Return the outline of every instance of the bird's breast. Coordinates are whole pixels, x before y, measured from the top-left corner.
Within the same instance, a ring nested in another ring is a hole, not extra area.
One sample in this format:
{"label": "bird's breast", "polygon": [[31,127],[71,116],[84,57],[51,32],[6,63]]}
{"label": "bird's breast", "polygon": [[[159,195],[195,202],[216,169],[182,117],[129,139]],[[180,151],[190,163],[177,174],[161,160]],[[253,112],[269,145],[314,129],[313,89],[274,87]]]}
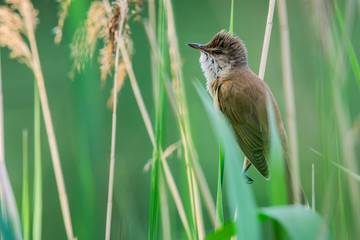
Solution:
{"label": "bird's breast", "polygon": [[215,82],[225,74],[227,70],[227,68],[221,67],[218,63],[211,55],[203,53],[202,52],[199,61],[203,72],[207,82],[206,86],[209,93],[214,97],[215,92],[214,92],[212,88]]}

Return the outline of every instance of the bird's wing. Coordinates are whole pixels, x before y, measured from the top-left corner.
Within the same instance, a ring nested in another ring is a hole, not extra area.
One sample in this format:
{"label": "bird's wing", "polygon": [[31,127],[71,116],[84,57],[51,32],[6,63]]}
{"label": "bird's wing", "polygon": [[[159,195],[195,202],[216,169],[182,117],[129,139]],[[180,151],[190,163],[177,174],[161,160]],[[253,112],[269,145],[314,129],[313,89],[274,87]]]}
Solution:
{"label": "bird's wing", "polygon": [[259,119],[258,113],[254,97],[257,95],[251,89],[247,88],[236,87],[236,82],[230,81],[225,81],[218,87],[218,100],[220,109],[229,120],[235,131],[241,149],[248,159],[254,166],[265,178],[269,179],[269,171],[266,156],[266,152],[268,148],[268,140],[261,123]]}

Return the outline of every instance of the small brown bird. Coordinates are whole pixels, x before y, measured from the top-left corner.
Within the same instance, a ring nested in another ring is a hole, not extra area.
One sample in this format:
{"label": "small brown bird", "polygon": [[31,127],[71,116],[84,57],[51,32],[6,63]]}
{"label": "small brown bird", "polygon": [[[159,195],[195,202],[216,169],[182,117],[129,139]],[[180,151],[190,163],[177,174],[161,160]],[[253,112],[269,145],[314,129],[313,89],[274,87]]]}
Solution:
{"label": "small brown bird", "polygon": [[[286,177],[287,179],[287,189],[290,203],[294,203],[292,181],[296,181],[292,176],[291,162],[289,156],[287,138],[282,119],[275,99],[268,85],[257,76],[248,66],[247,55],[247,51],[242,41],[234,35],[230,34],[223,30],[218,33],[206,44],[189,43],[187,45],[201,51],[200,64],[207,81],[207,89],[213,98],[214,104],[219,107],[230,122],[237,136],[238,143],[246,158],[244,164],[244,171],[250,184],[253,180],[247,176],[247,171],[252,164],[267,180],[270,177],[268,164],[269,148],[269,131],[267,109],[267,98],[271,100],[284,153]],[[299,184],[298,198],[302,204],[307,205],[307,199]]]}

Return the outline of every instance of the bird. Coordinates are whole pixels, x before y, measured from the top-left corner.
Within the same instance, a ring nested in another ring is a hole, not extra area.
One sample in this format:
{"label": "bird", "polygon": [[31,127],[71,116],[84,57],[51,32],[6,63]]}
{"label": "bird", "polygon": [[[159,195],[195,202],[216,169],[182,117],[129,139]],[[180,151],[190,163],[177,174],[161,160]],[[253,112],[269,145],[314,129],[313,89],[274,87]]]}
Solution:
{"label": "bird", "polygon": [[[289,153],[287,137],[282,118],[276,101],[268,85],[261,79],[249,68],[248,63],[247,50],[243,41],[235,35],[224,30],[216,34],[207,44],[189,43],[187,45],[200,51],[200,57],[199,62],[206,79],[206,87],[213,99],[214,103],[228,119],[235,133],[240,148],[245,156],[243,171],[249,184],[254,180],[248,176],[247,172],[251,165],[266,179],[270,179],[269,165],[268,161],[269,157],[270,144],[269,123],[267,111],[267,101],[270,100],[275,114],[276,123],[283,151],[285,163],[285,173],[288,197],[288,201],[292,204],[300,203],[304,205],[308,205],[307,199],[299,183],[299,180],[295,179],[292,173],[292,164]],[[298,186],[298,191],[294,191],[293,186]],[[301,194],[295,197],[294,192]],[[292,183],[296,180],[296,184]]]}

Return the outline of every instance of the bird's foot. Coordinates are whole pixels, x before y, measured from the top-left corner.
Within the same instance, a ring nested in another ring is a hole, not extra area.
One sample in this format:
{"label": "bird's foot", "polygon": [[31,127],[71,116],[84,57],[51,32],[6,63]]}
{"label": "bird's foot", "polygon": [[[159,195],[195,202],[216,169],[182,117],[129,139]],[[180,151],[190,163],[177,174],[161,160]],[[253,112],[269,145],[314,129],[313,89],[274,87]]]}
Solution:
{"label": "bird's foot", "polygon": [[245,177],[247,185],[248,184],[251,184],[255,181],[250,177],[248,176],[247,172],[244,172]]}

